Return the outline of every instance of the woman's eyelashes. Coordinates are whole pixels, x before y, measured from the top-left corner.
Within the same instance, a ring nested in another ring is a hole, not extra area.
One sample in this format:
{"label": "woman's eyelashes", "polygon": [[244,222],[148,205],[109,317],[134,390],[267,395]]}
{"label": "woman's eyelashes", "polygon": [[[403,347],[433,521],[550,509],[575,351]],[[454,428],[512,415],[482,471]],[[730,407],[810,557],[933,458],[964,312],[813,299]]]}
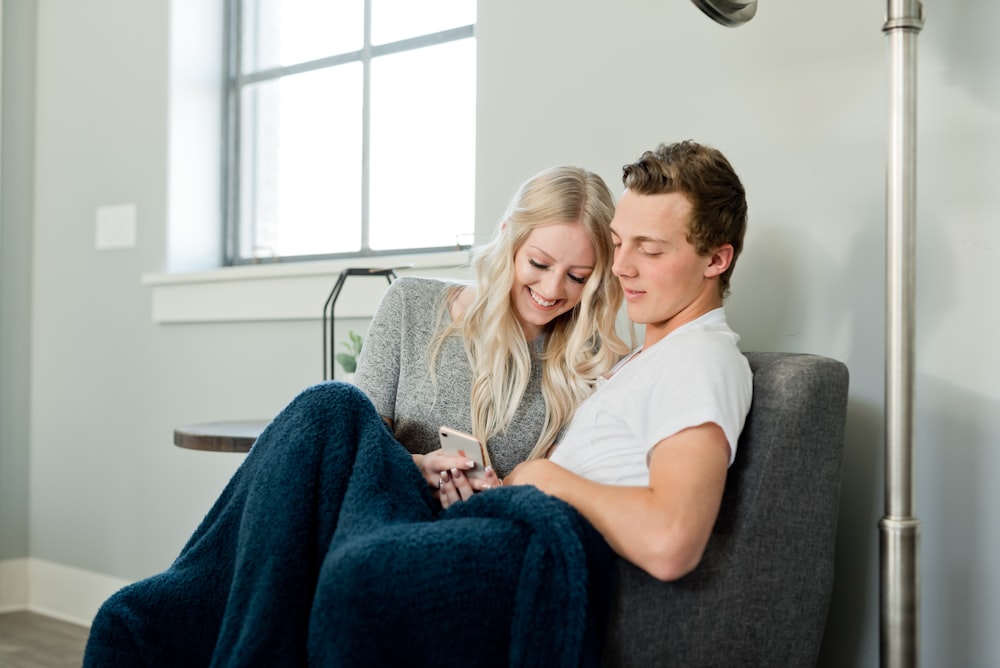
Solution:
{"label": "woman's eyelashes", "polygon": [[[571,273],[567,273],[567,277],[572,281],[579,284],[585,284],[588,278],[587,276],[581,276]],[[536,269],[546,271],[550,269],[550,265],[545,264],[533,259],[529,259],[529,264]]]}

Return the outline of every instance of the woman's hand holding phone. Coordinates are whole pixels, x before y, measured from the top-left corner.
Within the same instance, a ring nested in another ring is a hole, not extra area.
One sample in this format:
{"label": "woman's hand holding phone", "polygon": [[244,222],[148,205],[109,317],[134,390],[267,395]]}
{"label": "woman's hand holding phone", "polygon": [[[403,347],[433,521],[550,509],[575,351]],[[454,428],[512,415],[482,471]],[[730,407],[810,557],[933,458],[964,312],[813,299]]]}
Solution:
{"label": "woman's hand holding phone", "polygon": [[440,449],[426,454],[414,454],[413,458],[416,465],[420,469],[427,484],[437,490],[442,473],[453,469],[466,470],[473,468],[475,463],[467,457],[463,457],[455,453]]}
{"label": "woman's hand holding phone", "polygon": [[[427,484],[433,488],[435,497],[440,498],[439,491],[442,485],[442,474],[454,471],[474,471],[478,466],[480,471],[483,471],[481,448],[477,440],[470,435],[441,427],[447,435],[438,434],[442,443],[448,446],[426,454],[414,454],[413,459],[416,465],[420,469]],[[469,448],[469,441],[476,446]],[[452,440],[457,441],[453,446]]]}
{"label": "woman's hand holding phone", "polygon": [[440,485],[437,491],[438,498],[443,508],[447,508],[452,504],[467,500],[479,491],[499,487],[503,484],[492,467],[487,465],[482,478],[472,478],[461,470],[457,469],[441,472],[440,477]]}
{"label": "woman's hand holding phone", "polygon": [[431,484],[437,488],[436,495],[443,507],[448,507],[452,503],[470,498],[476,492],[498,486],[502,484],[490,465],[488,451],[472,435],[443,426],[439,430],[439,437],[442,449],[426,456],[422,469],[427,480],[431,482],[429,475],[436,469],[438,474],[437,479]]}

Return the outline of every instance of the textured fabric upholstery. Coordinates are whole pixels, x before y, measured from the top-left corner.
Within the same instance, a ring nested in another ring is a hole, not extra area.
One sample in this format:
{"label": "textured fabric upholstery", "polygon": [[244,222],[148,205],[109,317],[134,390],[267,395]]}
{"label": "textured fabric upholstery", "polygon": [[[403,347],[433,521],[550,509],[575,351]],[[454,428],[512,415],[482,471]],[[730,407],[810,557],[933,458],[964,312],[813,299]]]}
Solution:
{"label": "textured fabric upholstery", "polygon": [[619,558],[618,578],[604,657],[606,666],[682,666],[686,668],[744,666],[785,668],[816,665],[825,624],[834,575],[834,552],[849,374],[844,363],[820,356],[788,353],[746,353],[754,373],[754,399],[729,476],[720,514],[701,564],[690,575],[671,583],[660,582]]}

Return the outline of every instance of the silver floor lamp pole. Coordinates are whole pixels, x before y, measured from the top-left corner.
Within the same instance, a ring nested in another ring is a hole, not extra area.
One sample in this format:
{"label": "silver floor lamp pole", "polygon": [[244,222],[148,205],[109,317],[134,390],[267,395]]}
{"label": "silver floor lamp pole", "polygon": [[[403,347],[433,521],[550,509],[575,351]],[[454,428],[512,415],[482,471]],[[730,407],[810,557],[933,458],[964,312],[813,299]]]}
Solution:
{"label": "silver floor lamp pole", "polygon": [[[916,131],[916,42],[924,21],[920,0],[887,0],[887,14],[883,30],[889,38],[890,101],[886,202],[885,469],[885,514],[880,523],[880,662],[885,668],[912,668],[919,664],[919,572],[918,551],[919,523],[913,513],[913,398],[915,269]],[[704,13],[722,25],[736,27],[750,20],[756,14],[757,0],[692,0]]]}
{"label": "silver floor lamp pole", "polygon": [[882,666],[894,668],[915,667],[919,662],[919,570],[918,551],[919,523],[913,514],[913,401],[915,261],[916,141],[916,42],[923,25],[922,4],[917,0],[888,0],[887,18],[883,30],[888,35],[890,80],[888,159],[886,189],[886,227],[885,456],[885,515],[880,522],[880,654]]}

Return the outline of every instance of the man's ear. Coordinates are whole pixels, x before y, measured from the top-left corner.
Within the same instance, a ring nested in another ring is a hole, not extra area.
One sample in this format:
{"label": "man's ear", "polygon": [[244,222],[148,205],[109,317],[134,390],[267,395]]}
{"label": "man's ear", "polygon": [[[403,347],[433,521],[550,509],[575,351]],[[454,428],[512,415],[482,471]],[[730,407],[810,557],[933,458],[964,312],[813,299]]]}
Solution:
{"label": "man's ear", "polygon": [[723,244],[712,252],[709,257],[709,262],[705,270],[705,277],[709,278],[721,275],[729,268],[732,263],[734,255],[734,250],[732,244]]}

